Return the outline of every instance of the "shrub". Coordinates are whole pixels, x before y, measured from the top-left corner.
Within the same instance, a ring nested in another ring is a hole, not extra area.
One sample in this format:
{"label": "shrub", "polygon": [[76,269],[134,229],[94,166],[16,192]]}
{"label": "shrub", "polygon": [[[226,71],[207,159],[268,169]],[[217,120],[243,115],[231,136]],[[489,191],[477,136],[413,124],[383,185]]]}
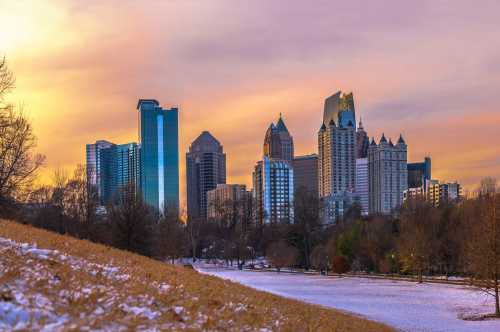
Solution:
{"label": "shrub", "polygon": [[346,257],[342,256],[334,256],[332,260],[332,271],[335,273],[342,274],[348,272],[350,269],[350,265]]}

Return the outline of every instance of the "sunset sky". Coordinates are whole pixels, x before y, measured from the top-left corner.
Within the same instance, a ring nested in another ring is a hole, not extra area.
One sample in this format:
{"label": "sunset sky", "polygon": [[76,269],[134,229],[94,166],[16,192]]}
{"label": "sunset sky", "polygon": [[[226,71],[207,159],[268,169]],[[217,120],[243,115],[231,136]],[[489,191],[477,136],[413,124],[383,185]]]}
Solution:
{"label": "sunset sky", "polygon": [[382,132],[395,139],[401,131],[409,146],[409,161],[420,161],[427,154],[433,158],[433,177],[442,180],[458,180],[472,189],[484,175],[500,177],[500,1],[355,1],[310,1],[230,0],[128,1],[0,0],[0,55],[4,55],[17,78],[16,89],[9,97],[12,102],[23,104],[34,125],[39,142],[38,150],[47,156],[44,178],[56,167],[70,168],[84,161],[86,144],[103,138],[119,144],[137,140],[137,113],[135,106],[139,98],[155,98],[164,106],[179,105],[180,112],[181,198],[185,190],[185,151],[202,130],[208,130],[222,143],[227,154],[228,182],[251,184],[252,167],[261,156],[265,131],[281,112],[294,140],[297,155],[317,152],[317,131],[321,123],[324,98],[339,90],[354,92],[357,117],[361,116],[369,136],[379,139]]}

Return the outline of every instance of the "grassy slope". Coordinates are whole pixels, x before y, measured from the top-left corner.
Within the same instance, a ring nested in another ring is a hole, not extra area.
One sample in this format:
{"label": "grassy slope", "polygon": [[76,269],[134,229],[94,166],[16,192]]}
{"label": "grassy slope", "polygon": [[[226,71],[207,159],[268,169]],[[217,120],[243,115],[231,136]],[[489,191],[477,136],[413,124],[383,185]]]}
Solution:
{"label": "grassy slope", "polygon": [[[318,306],[306,304],[252,289],[214,277],[203,275],[191,270],[166,264],[134,254],[11,222],[0,220],[0,236],[18,242],[35,243],[40,248],[57,250],[61,253],[86,262],[81,269],[76,270],[63,262],[52,259],[22,258],[13,250],[3,250],[0,256],[0,285],[15,285],[17,280],[27,273],[38,271],[37,280],[23,291],[26,298],[41,293],[52,302],[53,311],[58,315],[69,315],[68,323],[74,327],[109,328],[142,329],[156,327],[161,329],[216,330],[257,330],[264,328],[275,330],[312,331],[393,331],[384,325]],[[100,274],[89,273],[88,264],[99,267],[112,265],[118,268],[121,274],[129,275],[130,279],[122,281],[108,278]],[[118,306],[125,302],[153,308],[161,314],[150,320],[144,315],[134,315]],[[170,286],[167,291],[162,291],[159,287],[162,283]],[[0,301],[9,300],[7,296],[0,296]],[[104,312],[97,312],[98,307],[105,308]],[[72,326],[65,324],[64,329]],[[56,275],[57,282],[53,281]]]}

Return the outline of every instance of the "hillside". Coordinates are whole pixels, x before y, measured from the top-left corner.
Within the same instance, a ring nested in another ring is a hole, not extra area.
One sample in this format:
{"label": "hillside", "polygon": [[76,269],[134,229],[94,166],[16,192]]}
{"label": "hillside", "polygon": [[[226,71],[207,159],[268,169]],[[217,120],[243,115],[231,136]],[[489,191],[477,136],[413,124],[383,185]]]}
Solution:
{"label": "hillside", "polygon": [[51,331],[100,329],[105,330],[212,330],[257,331],[284,330],[308,331],[393,331],[383,325],[322,307],[303,303],[251,289],[229,281],[201,274],[193,270],[161,263],[145,257],[19,224],[0,220],[0,330],[22,329]]}

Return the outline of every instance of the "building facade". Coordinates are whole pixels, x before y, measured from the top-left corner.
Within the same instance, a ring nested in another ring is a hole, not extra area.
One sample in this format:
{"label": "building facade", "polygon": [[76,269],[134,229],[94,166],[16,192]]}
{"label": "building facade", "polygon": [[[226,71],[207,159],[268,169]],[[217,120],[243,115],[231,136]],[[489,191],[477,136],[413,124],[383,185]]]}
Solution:
{"label": "building facade", "polygon": [[408,187],[407,152],[407,146],[401,135],[395,146],[389,139],[389,143],[383,134],[378,146],[373,139],[368,150],[369,188],[369,210],[370,214],[390,214],[396,208],[402,204],[404,192]]}
{"label": "building facade", "polygon": [[363,126],[361,120],[360,120],[356,133],[356,159],[360,159],[367,158],[369,145],[369,139],[366,131],[365,131]]}
{"label": "building facade", "polygon": [[237,210],[242,210],[248,207],[245,205],[250,203],[248,197],[250,195],[245,185],[235,184],[218,184],[216,188],[207,192],[207,217],[210,219],[216,219],[222,217],[225,213],[225,209],[229,204],[233,208],[232,211]]}
{"label": "building facade", "polygon": [[296,190],[302,187],[309,191],[311,193],[318,195],[318,154],[312,154],[310,155],[298,156],[293,159],[294,183],[295,190]]}
{"label": "building facade", "polygon": [[211,135],[208,131],[204,131],[192,143],[186,155],[187,198],[187,213],[189,218],[207,218],[208,203],[207,196],[207,192],[214,189],[220,184],[226,184],[226,156],[223,151],[223,147],[216,138]]}
{"label": "building facade", "polygon": [[256,222],[263,224],[276,223],[294,223],[293,199],[294,189],[294,174],[292,165],[289,161],[280,159],[274,159],[264,156],[262,161],[259,161],[255,167],[253,174],[253,194],[255,205],[255,214]]}
{"label": "building facade", "polygon": [[425,157],[424,162],[414,163],[408,163],[408,188],[417,188],[423,186],[425,191],[426,180],[427,181],[432,179],[431,166],[431,157]]}
{"label": "building facade", "polygon": [[139,113],[139,122],[141,170],[140,175],[141,193],[146,203],[158,211],[163,211],[166,207],[179,208],[179,164],[178,141],[178,108],[164,109],[160,106],[159,102],[153,99],[140,99],[137,105],[137,109]]}
{"label": "building facade", "polygon": [[291,162],[294,158],[294,149],[293,138],[290,134],[281,116],[275,126],[272,122],[271,124],[266,132],[265,136],[263,149],[264,151],[264,155],[272,159],[279,159],[286,160]]}
{"label": "building facade", "polygon": [[100,205],[105,205],[110,200],[111,184],[110,179],[112,170],[110,161],[108,160],[109,156],[109,148],[115,145],[113,143],[103,140],[99,140],[92,144],[86,144],[86,168],[88,185],[96,192]]}
{"label": "building facade", "polygon": [[87,177],[89,185],[95,188],[97,193],[99,204],[103,206],[114,203],[119,199],[121,194],[135,194],[140,182],[140,161],[139,148],[137,143],[131,143],[118,145],[105,141],[98,141],[94,144],[87,144],[86,148],[87,152]]}
{"label": "building facade", "polygon": [[[355,190],[356,166],[356,133],[354,104],[352,94],[340,96],[340,92],[328,98],[325,102],[325,106],[323,123],[318,133],[318,181],[319,197],[329,204],[337,198],[345,202],[346,193],[352,194]],[[331,223],[335,220],[324,220],[325,223]],[[333,218],[341,217],[343,215],[334,215]],[[330,214],[325,214],[325,216],[333,216]],[[343,211],[347,209],[341,209],[337,211]],[[342,204],[339,201],[337,205]],[[337,119],[333,119],[336,115]]]}
{"label": "building facade", "polygon": [[366,216],[369,212],[369,177],[368,162],[368,158],[357,158],[356,161],[356,182],[355,189],[356,199],[359,203],[361,208],[361,213]]}

